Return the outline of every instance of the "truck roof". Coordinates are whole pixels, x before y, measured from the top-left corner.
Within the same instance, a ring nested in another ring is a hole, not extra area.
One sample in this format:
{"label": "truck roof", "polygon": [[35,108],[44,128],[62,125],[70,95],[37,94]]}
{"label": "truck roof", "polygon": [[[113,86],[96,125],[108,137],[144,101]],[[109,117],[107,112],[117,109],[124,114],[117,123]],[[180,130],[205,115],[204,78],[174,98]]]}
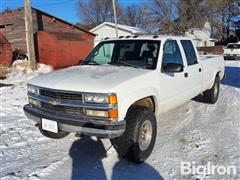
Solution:
{"label": "truck roof", "polygon": [[191,38],[182,36],[178,36],[164,35],[133,35],[131,36],[120,36],[117,38],[110,38],[106,37],[103,41],[121,40],[158,40],[173,39],[184,40],[182,39],[188,40],[192,40]]}
{"label": "truck roof", "polygon": [[239,42],[233,43],[229,43],[226,45],[238,44],[240,44],[240,40]]}

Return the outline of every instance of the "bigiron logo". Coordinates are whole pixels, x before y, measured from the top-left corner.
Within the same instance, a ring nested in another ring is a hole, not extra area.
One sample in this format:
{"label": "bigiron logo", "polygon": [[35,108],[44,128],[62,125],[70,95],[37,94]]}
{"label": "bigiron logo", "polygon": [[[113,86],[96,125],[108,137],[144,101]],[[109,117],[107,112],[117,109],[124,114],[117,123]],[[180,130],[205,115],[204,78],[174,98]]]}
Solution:
{"label": "bigiron logo", "polygon": [[202,176],[218,174],[221,175],[235,175],[237,174],[237,170],[236,166],[226,166],[214,165],[213,163],[209,162],[208,161],[206,165],[196,165],[196,162],[194,161],[192,162],[181,162],[181,175],[202,175]]}

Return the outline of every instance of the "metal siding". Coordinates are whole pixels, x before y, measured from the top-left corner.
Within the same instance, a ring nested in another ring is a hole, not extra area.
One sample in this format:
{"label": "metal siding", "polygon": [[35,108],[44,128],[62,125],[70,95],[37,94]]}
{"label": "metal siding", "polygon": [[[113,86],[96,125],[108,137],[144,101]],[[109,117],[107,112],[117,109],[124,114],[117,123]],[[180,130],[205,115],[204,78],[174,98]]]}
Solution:
{"label": "metal siding", "polygon": [[[14,10],[13,11],[4,13],[0,13],[0,25],[11,24],[5,28],[0,28],[0,33],[2,33],[8,40],[11,44],[13,50],[18,49],[22,50],[25,52],[27,51],[26,42],[26,35],[24,17],[24,10],[25,9],[22,8]],[[40,11],[33,8],[32,7],[33,29],[35,34],[38,31],[60,32],[72,33],[81,34],[88,34],[93,37],[95,36],[89,32],[86,32],[60,19],[52,17],[52,16]]]}
{"label": "metal siding", "polygon": [[7,67],[11,65],[12,61],[12,50],[11,45],[5,37],[0,33],[0,65],[3,66],[7,66]]}
{"label": "metal siding", "polygon": [[80,60],[83,60],[89,53],[92,49],[94,36],[88,34],[55,32],[40,31],[38,32],[37,32],[35,36],[36,44],[37,58],[40,63],[49,64],[47,65],[52,65],[54,69],[62,68],[78,64]]}

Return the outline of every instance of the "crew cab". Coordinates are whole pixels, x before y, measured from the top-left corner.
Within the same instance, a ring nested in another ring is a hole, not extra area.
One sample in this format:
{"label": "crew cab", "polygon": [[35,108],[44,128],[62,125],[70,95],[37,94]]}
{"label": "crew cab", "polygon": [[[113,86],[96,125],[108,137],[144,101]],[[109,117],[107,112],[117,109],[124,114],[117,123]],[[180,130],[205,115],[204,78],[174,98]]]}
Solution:
{"label": "crew cab", "polygon": [[223,52],[224,56],[224,59],[227,60],[235,60],[233,59],[238,60],[240,60],[240,42],[236,43],[229,43],[225,49],[224,47],[224,54]]}
{"label": "crew cab", "polygon": [[34,78],[28,82],[28,94],[29,104],[24,106],[24,111],[29,118],[35,121],[43,135],[52,138],[62,138],[71,133],[82,135],[95,136],[103,138],[109,138],[117,152],[122,156],[135,162],[140,163],[147,159],[152,152],[155,142],[157,131],[157,117],[163,113],[175,108],[198,95],[202,93],[205,101],[213,104],[218,100],[220,81],[224,76],[224,60],[222,56],[199,56],[196,47],[191,39],[184,37],[147,35],[149,36],[133,36],[121,37],[113,39],[107,39],[98,44],[80,65],[67,68]]}

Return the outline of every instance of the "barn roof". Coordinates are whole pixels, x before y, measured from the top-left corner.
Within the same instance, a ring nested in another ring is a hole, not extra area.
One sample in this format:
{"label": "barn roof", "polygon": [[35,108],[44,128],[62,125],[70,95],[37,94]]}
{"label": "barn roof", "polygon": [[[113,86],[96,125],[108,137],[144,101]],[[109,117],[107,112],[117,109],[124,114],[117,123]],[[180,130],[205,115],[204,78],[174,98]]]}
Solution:
{"label": "barn roof", "polygon": [[[32,10],[34,10],[40,13],[55,19],[68,25],[80,30],[93,36],[96,36],[94,33],[90,32],[79,26],[71,23],[65,20],[59,18],[53,15],[43,11],[36,8],[32,7]],[[12,13],[14,13],[14,11],[24,10],[24,8],[22,7],[20,8],[18,8],[14,10],[11,10]]]}
{"label": "barn roof", "polygon": [[71,23],[65,20],[59,18],[53,15],[46,12],[40,10],[36,8],[32,8],[34,7],[31,8],[39,12],[40,12],[40,13],[45,15],[56,19],[57,20],[69,25],[74,27],[85,32],[90,34],[94,36],[96,36],[94,33],[90,32],[79,26]]}

